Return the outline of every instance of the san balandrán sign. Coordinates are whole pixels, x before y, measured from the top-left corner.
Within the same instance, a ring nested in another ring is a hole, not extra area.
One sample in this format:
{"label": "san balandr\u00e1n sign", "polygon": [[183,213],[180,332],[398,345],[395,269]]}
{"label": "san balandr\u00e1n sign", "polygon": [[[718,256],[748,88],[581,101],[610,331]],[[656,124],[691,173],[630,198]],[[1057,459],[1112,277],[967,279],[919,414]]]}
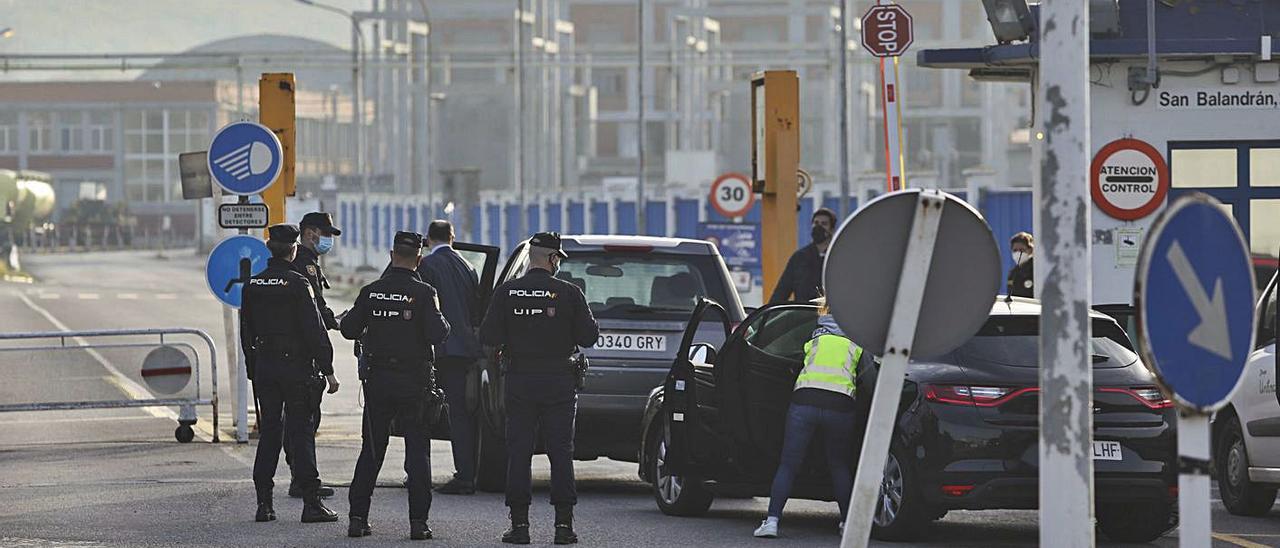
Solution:
{"label": "san balandr\u00e1n sign", "polygon": [[1207,109],[1213,110],[1250,109],[1268,110],[1280,108],[1280,92],[1269,88],[1219,88],[1215,89],[1161,90],[1156,100],[1158,108],[1164,110]]}

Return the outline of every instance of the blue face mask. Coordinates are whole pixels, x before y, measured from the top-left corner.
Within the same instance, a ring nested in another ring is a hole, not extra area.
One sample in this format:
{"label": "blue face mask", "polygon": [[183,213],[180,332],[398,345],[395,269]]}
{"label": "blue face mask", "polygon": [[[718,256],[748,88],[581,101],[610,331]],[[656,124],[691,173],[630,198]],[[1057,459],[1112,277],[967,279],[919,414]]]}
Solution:
{"label": "blue face mask", "polygon": [[322,255],[327,253],[333,248],[334,240],[332,236],[320,236],[316,244],[316,252]]}

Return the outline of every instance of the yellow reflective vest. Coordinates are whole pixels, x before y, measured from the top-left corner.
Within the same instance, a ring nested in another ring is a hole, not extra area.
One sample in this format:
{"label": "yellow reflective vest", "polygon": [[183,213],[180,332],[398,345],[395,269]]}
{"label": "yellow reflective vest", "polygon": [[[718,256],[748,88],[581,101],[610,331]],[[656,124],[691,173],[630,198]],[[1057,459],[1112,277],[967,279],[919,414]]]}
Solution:
{"label": "yellow reflective vest", "polygon": [[805,355],[804,366],[795,382],[795,389],[814,388],[844,394],[853,398],[856,390],[855,382],[857,366],[864,350],[845,337],[829,334],[823,334],[807,342],[804,347]]}

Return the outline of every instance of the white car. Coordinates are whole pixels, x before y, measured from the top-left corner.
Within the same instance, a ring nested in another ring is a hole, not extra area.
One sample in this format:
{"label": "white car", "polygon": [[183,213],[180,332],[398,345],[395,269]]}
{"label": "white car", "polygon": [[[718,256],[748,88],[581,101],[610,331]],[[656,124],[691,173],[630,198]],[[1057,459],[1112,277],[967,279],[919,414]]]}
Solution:
{"label": "white car", "polygon": [[1213,461],[1223,503],[1231,514],[1251,516],[1265,515],[1273,506],[1280,483],[1280,396],[1277,392],[1277,279],[1273,276],[1256,308],[1256,337],[1255,348],[1246,365],[1241,382],[1227,407],[1217,412],[1213,422]]}

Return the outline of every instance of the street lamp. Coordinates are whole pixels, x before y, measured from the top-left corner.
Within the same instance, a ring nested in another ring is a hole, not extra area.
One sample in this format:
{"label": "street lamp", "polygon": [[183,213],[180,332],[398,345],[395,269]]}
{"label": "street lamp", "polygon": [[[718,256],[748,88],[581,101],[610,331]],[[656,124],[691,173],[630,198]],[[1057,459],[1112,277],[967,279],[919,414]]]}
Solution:
{"label": "street lamp", "polygon": [[[364,46],[362,33],[360,27],[360,19],[352,12],[310,0],[296,0],[297,2],[348,18],[352,26],[352,98],[353,120],[355,135],[355,169],[360,178],[361,184],[362,218],[360,223],[365,241],[369,240],[368,231],[371,227],[363,221],[369,217],[369,182],[364,163],[364,110],[362,100],[361,64],[364,57]],[[370,268],[369,245],[362,245],[361,269]]]}
{"label": "street lamp", "polygon": [[2,30],[0,30],[0,38],[10,38],[16,33],[12,27],[6,27]]}

